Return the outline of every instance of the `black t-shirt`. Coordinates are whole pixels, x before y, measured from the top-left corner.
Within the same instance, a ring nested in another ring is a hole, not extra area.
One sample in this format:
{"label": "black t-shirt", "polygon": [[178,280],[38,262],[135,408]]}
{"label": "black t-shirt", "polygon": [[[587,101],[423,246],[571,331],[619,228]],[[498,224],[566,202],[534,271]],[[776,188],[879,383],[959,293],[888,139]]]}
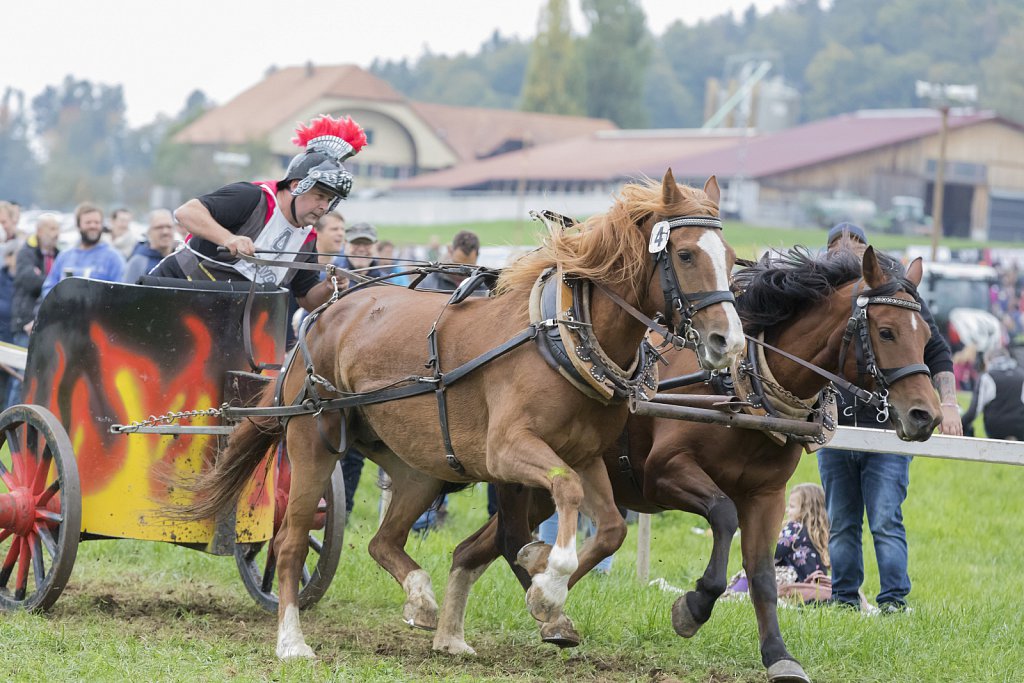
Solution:
{"label": "black t-shirt", "polygon": [[[263,197],[265,191],[257,185],[247,182],[238,182],[224,186],[213,192],[198,197],[198,201],[209,211],[214,220],[230,232],[237,234],[238,229],[249,219]],[[302,297],[319,282],[317,271],[298,270],[288,286],[297,297]],[[218,245],[208,240],[194,236],[189,242],[190,249],[209,258],[219,260],[217,251]],[[316,262],[315,232],[312,232],[303,245],[300,251],[313,253],[310,257],[302,256],[302,261]]]}

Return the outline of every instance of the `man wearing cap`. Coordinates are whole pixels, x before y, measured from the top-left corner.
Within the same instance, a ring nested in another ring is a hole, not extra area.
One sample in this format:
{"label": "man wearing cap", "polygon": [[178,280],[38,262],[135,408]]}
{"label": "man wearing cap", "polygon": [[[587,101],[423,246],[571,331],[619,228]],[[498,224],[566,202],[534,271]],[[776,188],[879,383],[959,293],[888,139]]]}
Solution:
{"label": "man wearing cap", "polygon": [[[376,228],[368,222],[359,222],[345,227],[345,253],[335,259],[334,264],[347,270],[355,271],[367,278],[381,277],[385,274],[375,259],[378,236]],[[346,519],[350,518],[353,508],[355,495],[364,465],[365,457],[357,448],[350,446],[341,462],[346,496]],[[356,280],[349,280],[349,287],[356,285]]]}
{"label": "man wearing cap", "polygon": [[[164,259],[151,273],[156,276],[194,280],[247,281],[290,288],[301,307],[312,310],[327,301],[334,291],[330,281],[321,281],[316,270],[289,267],[289,263],[316,263],[315,233],[312,226],[349,194],[353,178],[341,162],[358,152],[367,142],[363,129],[348,117],[337,119],[323,115],[296,130],[294,142],[305,149],[292,159],[282,179],[257,183],[239,182],[190,200],[175,211],[176,220],[191,232],[185,248]],[[240,255],[254,256],[279,263],[257,264],[241,259]]]}
{"label": "man wearing cap", "polygon": [[[908,492],[911,457],[899,454],[841,450],[827,447],[817,451],[819,473],[826,497],[826,505],[831,528],[829,546],[833,574],[832,603],[859,609],[859,591],[864,578],[862,547],[862,521],[866,511],[878,564],[880,591],[875,600],[883,614],[909,611],[905,600],[912,587],[908,572],[908,548],[901,506]],[[931,371],[933,384],[939,392],[943,415],[940,430],[943,434],[961,436],[962,430],[956,395],[951,352],[938,330],[926,305],[915,293],[915,297],[922,306],[921,316],[931,329],[931,336],[924,350],[924,361]],[[860,257],[869,244],[861,226],[850,223],[839,223],[828,232],[828,251],[833,254],[850,247]],[[877,421],[877,410],[862,404],[852,416],[840,409],[838,422],[843,425],[882,429],[889,427]],[[841,406],[855,406],[852,394],[840,391]]]}

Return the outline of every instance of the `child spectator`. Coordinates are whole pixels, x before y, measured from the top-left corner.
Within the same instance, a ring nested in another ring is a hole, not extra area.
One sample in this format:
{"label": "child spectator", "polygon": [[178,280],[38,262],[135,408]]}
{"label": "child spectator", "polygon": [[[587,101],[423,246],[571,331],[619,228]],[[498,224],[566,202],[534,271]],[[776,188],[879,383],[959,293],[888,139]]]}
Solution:
{"label": "child spectator", "polygon": [[[830,527],[825,505],[825,495],[822,486],[812,483],[803,483],[792,488],[786,510],[786,519],[777,543],[775,555],[776,581],[780,597],[796,596],[803,602],[825,602],[831,598],[831,582],[828,575],[830,561],[828,550]],[[748,583],[746,573],[742,571],[730,581],[726,596],[748,592]]]}

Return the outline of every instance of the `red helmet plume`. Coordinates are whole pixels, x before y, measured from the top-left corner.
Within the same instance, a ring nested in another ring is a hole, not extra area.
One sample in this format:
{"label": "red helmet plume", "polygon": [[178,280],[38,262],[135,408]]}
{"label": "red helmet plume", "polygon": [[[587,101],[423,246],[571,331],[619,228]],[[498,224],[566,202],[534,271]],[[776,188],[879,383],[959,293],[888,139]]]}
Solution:
{"label": "red helmet plume", "polygon": [[335,119],[329,115],[322,115],[312,120],[309,124],[301,124],[295,129],[296,134],[293,143],[310,151],[318,151],[333,156],[340,161],[360,151],[367,142],[366,135],[362,127],[348,116]]}

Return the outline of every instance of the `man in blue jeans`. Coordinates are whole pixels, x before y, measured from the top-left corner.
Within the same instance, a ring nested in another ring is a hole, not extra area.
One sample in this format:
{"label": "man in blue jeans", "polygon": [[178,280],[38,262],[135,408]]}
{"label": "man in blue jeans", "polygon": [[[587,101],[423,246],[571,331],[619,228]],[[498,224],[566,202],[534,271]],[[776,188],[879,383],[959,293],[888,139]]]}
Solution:
{"label": "man in blue jeans", "polygon": [[[901,507],[908,493],[911,456],[824,448],[818,451],[819,474],[826,494],[826,504],[831,527],[829,546],[832,568],[832,602],[859,609],[859,593],[864,577],[862,546],[862,526],[865,510],[874,545],[880,580],[880,591],[875,601],[882,613],[895,613],[907,610],[906,597],[911,589],[908,567],[908,549]],[[962,436],[950,348],[940,334],[926,305],[922,302],[921,315],[931,328],[931,337],[925,349],[924,358],[940,396],[943,414],[940,429],[943,434]],[[863,405],[853,416],[846,416],[841,409],[839,420],[843,425],[883,429],[889,425],[877,423],[875,409]],[[867,240],[863,229],[851,223],[841,223],[830,229],[827,246],[832,251],[845,233],[866,248]],[[842,406],[853,405],[853,396],[844,392]]]}

